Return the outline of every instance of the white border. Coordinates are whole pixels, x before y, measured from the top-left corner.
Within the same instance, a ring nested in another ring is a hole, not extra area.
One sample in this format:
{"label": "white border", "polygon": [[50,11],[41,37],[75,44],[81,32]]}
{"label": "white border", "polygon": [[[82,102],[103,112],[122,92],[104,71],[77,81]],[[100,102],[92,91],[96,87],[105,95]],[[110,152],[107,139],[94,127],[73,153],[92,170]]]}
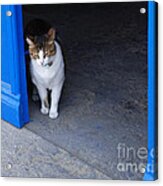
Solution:
{"label": "white border", "polygon": [[[161,142],[163,145],[163,114],[160,112],[163,111],[163,51],[162,53],[163,47],[163,38],[161,34],[162,32],[163,34],[163,0],[156,0],[159,4],[159,59],[159,64],[158,68],[159,78],[159,85],[158,83],[159,91],[159,115],[158,119],[159,123],[159,131],[158,129],[159,135],[159,180],[155,182],[151,182],[129,181],[115,181],[107,180],[109,181],[102,180],[104,181],[98,180],[69,180],[47,179],[40,179],[34,178],[36,179],[15,178],[0,178],[0,185],[5,186],[36,186],[44,186],[42,185],[49,186],[70,186],[75,185],[73,186],[79,185],[77,186],[83,185],[96,186],[103,185],[105,186],[120,185],[120,184],[125,186],[136,185],[155,185],[155,184],[159,185],[163,185],[163,160],[162,162],[163,154],[163,148],[161,148]],[[44,0],[31,0],[33,1],[25,0],[1,0],[1,4],[27,4],[31,3],[35,4],[52,3],[65,3],[76,2],[74,3],[81,2],[119,2],[121,1],[113,0],[109,1],[103,0],[102,1],[92,0],[86,1],[88,0],[82,0],[78,1],[72,0],[65,0],[61,1],[57,0],[48,0],[47,2]],[[138,1],[140,0],[135,0]]]}
{"label": "white border", "polygon": [[[137,1],[144,1],[142,0],[124,0],[126,1],[122,0],[114,0],[108,1],[110,0],[46,0],[48,1],[44,0],[31,0],[33,1],[25,0],[1,0],[1,4],[43,4],[47,3],[45,4],[54,3],[84,3],[84,2],[86,3],[91,2],[89,3],[93,2],[91,3],[96,2],[129,2],[134,1],[132,2]],[[148,0],[143,0],[146,1]]]}

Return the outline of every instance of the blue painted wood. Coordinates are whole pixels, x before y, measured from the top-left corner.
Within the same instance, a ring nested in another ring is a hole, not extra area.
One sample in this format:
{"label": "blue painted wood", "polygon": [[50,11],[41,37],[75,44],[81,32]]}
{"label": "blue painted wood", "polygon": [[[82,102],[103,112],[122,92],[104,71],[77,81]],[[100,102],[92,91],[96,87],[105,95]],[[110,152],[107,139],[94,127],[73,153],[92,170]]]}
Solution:
{"label": "blue painted wood", "polygon": [[[27,89],[26,80],[26,70],[24,52],[23,28],[22,15],[22,9],[21,5],[1,5],[1,17],[2,25],[1,23],[2,45],[2,54],[1,52],[2,60],[1,68],[2,70],[2,79],[1,77],[2,83],[1,82],[2,90],[2,99],[1,103],[2,111],[2,118],[20,129],[25,123],[29,122],[28,103]],[[6,16],[6,11],[12,11],[12,16]]]}
{"label": "blue painted wood", "polygon": [[156,158],[157,144],[157,105],[156,101],[157,101],[157,73],[157,34],[156,29],[157,31],[157,3],[153,1],[149,1],[148,4],[148,159],[146,169],[146,171],[144,175],[144,180],[149,181],[155,180],[158,178],[157,171],[157,162]]}

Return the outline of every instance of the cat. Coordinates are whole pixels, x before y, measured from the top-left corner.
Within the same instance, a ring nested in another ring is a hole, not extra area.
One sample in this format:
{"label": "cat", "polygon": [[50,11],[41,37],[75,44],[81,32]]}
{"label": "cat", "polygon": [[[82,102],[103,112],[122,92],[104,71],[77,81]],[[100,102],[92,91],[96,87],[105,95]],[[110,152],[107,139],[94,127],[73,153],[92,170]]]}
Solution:
{"label": "cat", "polygon": [[[64,61],[62,52],[60,44],[56,40],[56,31],[50,24],[43,20],[39,19],[34,19],[27,24],[25,31],[25,35],[28,46],[30,58],[30,70],[31,78],[33,83],[36,87],[41,101],[41,108],[40,110],[42,114],[49,114],[50,119],[56,119],[58,116],[58,106],[62,90],[63,85],[65,80],[64,65]],[[48,99],[48,92],[50,89],[51,104],[49,104]],[[35,96],[35,89],[33,92],[33,96]]]}

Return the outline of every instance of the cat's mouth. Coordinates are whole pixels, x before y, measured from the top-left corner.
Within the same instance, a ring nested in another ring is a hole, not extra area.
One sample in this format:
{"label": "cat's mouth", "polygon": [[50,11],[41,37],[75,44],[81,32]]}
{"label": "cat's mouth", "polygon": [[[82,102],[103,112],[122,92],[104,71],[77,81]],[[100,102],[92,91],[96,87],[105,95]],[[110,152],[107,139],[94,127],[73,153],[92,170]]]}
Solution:
{"label": "cat's mouth", "polygon": [[42,66],[48,67],[47,66],[49,67],[52,66],[53,62],[51,60],[50,62]]}

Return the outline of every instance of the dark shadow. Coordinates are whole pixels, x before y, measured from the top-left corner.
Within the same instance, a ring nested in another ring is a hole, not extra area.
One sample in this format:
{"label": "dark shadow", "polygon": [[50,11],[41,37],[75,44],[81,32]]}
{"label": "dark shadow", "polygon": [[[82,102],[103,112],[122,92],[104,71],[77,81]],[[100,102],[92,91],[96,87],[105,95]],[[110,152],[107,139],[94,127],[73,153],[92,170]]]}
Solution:
{"label": "dark shadow", "polygon": [[[117,145],[122,142],[128,147],[134,147],[135,150],[142,146],[147,147],[147,14],[140,14],[140,8],[144,7],[147,8],[147,4],[142,2],[137,3],[107,3],[89,4],[25,5],[23,7],[24,27],[28,21],[34,18],[41,18],[51,23],[57,30],[59,40],[62,45],[65,58],[66,68],[66,79],[60,105],[60,117],[56,120],[52,120],[45,116],[41,115],[39,111],[39,104],[35,104],[30,101],[30,108],[31,122],[26,127],[54,144],[58,145],[82,159],[114,179],[142,179],[143,175],[139,172],[135,173],[128,171],[120,173],[117,169],[117,164],[120,160],[117,154]],[[122,159],[124,162],[129,161],[139,163],[147,160],[141,160],[137,157],[130,157],[130,160]]]}

